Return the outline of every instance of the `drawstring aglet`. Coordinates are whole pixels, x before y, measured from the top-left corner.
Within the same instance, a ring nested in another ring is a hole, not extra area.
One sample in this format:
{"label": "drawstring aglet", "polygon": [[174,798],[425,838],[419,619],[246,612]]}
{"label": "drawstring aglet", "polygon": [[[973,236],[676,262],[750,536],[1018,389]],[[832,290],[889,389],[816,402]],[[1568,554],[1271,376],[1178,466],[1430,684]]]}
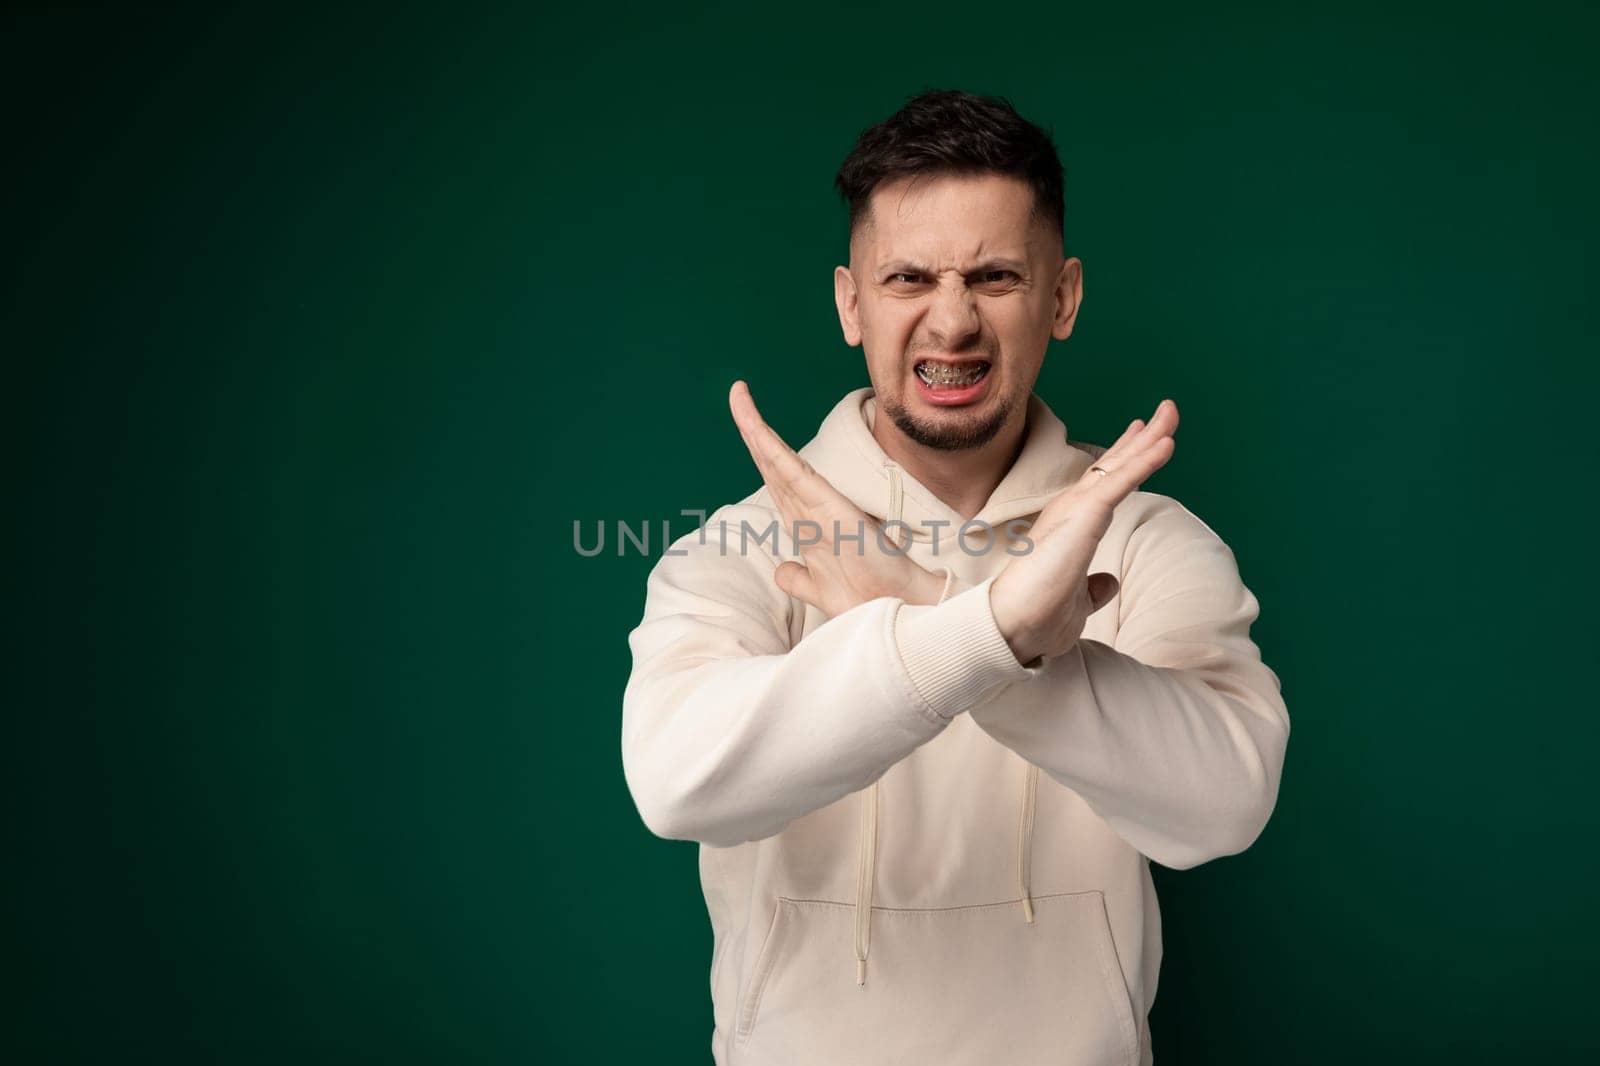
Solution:
{"label": "drawstring aglet", "polygon": [[856,983],[860,986],[864,986],[866,967],[866,959],[857,959],[857,966]]}
{"label": "drawstring aglet", "polygon": [[1031,899],[1024,895],[1022,902],[1025,919],[1030,924],[1034,922],[1034,911]]}

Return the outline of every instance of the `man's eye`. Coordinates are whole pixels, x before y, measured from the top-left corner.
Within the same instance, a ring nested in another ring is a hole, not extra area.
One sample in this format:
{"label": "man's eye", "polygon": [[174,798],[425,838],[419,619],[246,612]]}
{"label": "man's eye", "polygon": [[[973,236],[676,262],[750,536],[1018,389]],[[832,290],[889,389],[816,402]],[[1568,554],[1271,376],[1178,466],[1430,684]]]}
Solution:
{"label": "man's eye", "polygon": [[1001,269],[982,272],[979,277],[980,281],[987,283],[1000,283],[1009,282],[1017,276],[1013,271]]}
{"label": "man's eye", "polygon": [[915,283],[920,280],[920,275],[913,273],[901,272],[890,275],[889,281],[897,283]]}

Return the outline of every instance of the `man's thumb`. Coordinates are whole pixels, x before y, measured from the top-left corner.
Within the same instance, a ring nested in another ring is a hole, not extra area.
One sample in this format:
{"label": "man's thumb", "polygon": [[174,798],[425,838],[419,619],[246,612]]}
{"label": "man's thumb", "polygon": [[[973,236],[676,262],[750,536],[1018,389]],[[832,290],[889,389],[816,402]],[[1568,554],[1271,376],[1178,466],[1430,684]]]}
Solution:
{"label": "man's thumb", "polygon": [[1120,585],[1118,579],[1108,572],[1098,572],[1088,576],[1087,581],[1088,590],[1092,606],[1091,613],[1097,611],[1117,595]]}
{"label": "man's thumb", "polygon": [[778,566],[774,572],[774,581],[781,590],[787,594],[817,606],[816,593],[812,576],[809,571],[803,564],[793,561],[785,561]]}

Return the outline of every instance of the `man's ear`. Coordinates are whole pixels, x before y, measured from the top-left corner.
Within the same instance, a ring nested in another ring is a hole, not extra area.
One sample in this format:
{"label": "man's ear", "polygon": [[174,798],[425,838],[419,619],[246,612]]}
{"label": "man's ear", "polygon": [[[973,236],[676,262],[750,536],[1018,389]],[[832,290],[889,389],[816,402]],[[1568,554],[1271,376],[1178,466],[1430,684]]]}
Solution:
{"label": "man's ear", "polygon": [[834,273],[835,300],[841,326],[846,343],[852,347],[860,346],[862,339],[859,317],[858,291],[854,278],[846,266],[837,266]]}
{"label": "man's ear", "polygon": [[1066,340],[1071,334],[1082,299],[1082,265],[1079,259],[1074,257],[1064,260],[1057,280],[1055,292],[1055,310],[1051,335],[1058,340]]}

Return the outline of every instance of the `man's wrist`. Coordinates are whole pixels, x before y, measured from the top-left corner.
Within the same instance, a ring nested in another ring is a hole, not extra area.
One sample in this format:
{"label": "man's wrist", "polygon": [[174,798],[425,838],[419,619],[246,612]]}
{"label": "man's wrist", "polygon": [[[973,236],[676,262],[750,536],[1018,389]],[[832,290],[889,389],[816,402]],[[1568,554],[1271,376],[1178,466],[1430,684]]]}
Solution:
{"label": "man's wrist", "polygon": [[904,605],[897,612],[895,637],[902,660],[915,688],[935,714],[946,719],[983,701],[1006,684],[1037,675],[1038,669],[1021,665],[995,625],[989,599],[990,579],[961,592],[936,607]]}
{"label": "man's wrist", "polygon": [[990,584],[990,606],[996,627],[1020,664],[1030,668],[1038,666],[1042,654],[1028,627],[1023,624],[1009,596],[1009,591],[1002,583],[1003,573]]}

